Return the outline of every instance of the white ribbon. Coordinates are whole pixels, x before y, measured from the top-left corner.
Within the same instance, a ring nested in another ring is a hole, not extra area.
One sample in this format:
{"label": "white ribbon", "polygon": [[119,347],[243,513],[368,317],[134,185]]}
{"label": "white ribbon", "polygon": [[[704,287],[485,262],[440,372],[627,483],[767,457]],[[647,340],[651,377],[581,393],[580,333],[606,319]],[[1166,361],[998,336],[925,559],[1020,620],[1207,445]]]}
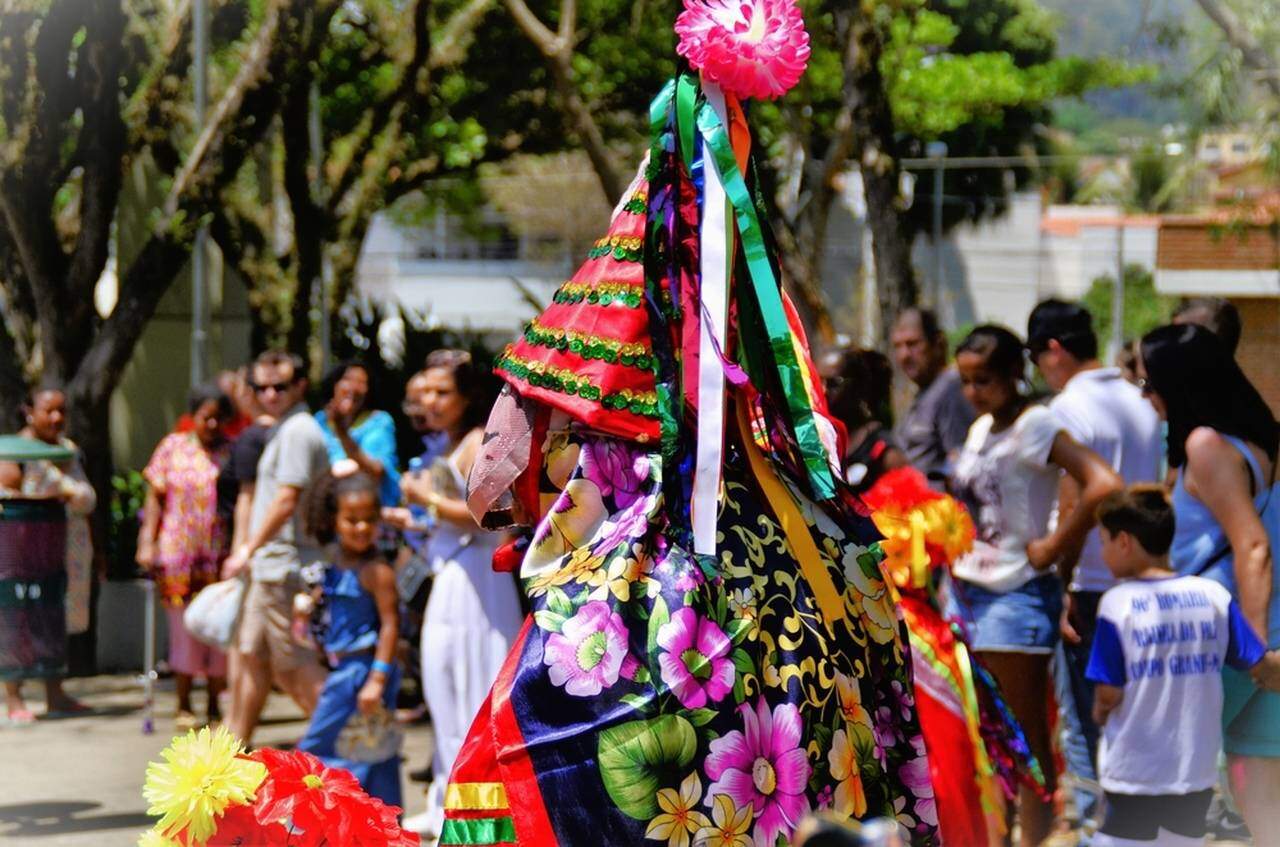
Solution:
{"label": "white ribbon", "polygon": [[[725,375],[719,351],[725,347],[730,269],[734,251],[733,214],[712,155],[702,156],[704,184],[700,236],[700,301],[697,442],[691,506],[694,553],[714,556],[716,548],[716,527],[722,476],[725,409]],[[723,126],[729,124],[723,93],[717,84],[704,80],[702,88],[708,103],[716,112]]]}

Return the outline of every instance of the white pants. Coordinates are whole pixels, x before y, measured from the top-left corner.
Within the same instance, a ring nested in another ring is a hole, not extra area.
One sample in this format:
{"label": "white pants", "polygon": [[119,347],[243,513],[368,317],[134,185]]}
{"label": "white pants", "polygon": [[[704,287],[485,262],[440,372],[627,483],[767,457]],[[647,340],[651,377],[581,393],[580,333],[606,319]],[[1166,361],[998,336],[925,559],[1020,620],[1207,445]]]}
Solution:
{"label": "white pants", "polygon": [[435,751],[432,762],[433,781],[427,792],[427,807],[432,831],[438,834],[442,826],[446,790],[453,765],[478,710],[483,704],[521,627],[522,619],[514,580],[510,574],[494,573],[486,560],[482,570],[451,561],[437,576],[429,600],[421,636],[421,658],[424,692],[434,731]]}

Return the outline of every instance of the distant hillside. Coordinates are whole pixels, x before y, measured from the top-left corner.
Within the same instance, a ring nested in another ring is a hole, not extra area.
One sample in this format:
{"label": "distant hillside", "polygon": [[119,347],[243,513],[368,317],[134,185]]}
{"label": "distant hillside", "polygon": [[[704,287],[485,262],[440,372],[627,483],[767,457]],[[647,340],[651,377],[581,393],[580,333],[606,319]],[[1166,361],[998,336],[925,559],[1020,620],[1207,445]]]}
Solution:
{"label": "distant hillside", "polygon": [[[1109,56],[1137,63],[1146,63],[1169,68],[1185,67],[1184,56],[1178,47],[1171,48],[1159,42],[1159,31],[1168,24],[1182,22],[1200,15],[1194,0],[1039,0],[1040,5],[1055,14],[1061,22],[1059,33],[1059,55]],[[1087,99],[1102,120],[1121,117],[1156,124],[1179,120],[1179,109],[1176,98],[1161,92],[1159,82],[1120,91],[1092,94]]]}

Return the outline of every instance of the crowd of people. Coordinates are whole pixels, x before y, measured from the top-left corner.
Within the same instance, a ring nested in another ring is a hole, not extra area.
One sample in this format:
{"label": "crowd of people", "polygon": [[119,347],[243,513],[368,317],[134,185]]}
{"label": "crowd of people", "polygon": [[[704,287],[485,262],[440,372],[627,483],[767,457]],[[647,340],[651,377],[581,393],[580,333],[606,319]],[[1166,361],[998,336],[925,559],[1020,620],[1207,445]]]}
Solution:
{"label": "crowd of people", "polygon": [[[1050,299],[1031,312],[1024,340],[1006,326],[979,325],[952,349],[934,313],[918,307],[901,313],[890,334],[891,358],[874,350],[841,349],[819,363],[829,411],[845,430],[842,472],[852,492],[866,492],[889,471],[909,465],[966,506],[977,530],[974,545],[949,570],[946,611],[997,684],[1053,790],[1055,723],[1080,819],[1102,821],[1093,844],[1196,843],[1239,809],[1260,844],[1280,843],[1280,652],[1280,618],[1271,551],[1280,540],[1280,502],[1271,504],[1280,434],[1275,417],[1233,358],[1241,323],[1228,302],[1195,300],[1124,352],[1114,368],[1102,363],[1090,313],[1078,305]],[[143,473],[148,485],[136,561],[154,580],[166,614],[179,729],[221,721],[248,744],[273,686],[289,695],[311,720],[299,747],[352,771],[373,795],[402,806],[396,699],[405,673],[418,673],[435,737],[425,809],[406,823],[425,834],[441,834],[452,767],[520,629],[524,614],[515,578],[493,564],[504,535],[480,527],[467,504],[467,481],[495,395],[489,372],[462,350],[439,350],[407,381],[403,411],[421,439],[422,453],[401,463],[392,415],[369,407],[370,369],[344,361],[326,375],[313,413],[303,360],[282,350],[263,353],[244,373],[192,391],[186,413],[157,446]],[[96,501],[79,460],[0,463],[5,496],[60,501],[68,514],[64,627],[41,637],[57,639],[86,628],[90,559],[87,522]],[[201,589],[227,578],[244,583],[239,624],[225,650],[192,636],[183,615]],[[25,436],[67,448],[64,394],[42,389],[29,398]],[[1054,828],[1055,805],[1026,786],[1012,804],[1024,844],[1039,844]],[[50,713],[84,709],[62,691],[57,671],[34,665],[25,676],[45,679]],[[23,673],[4,680],[9,722],[31,722],[20,688]],[[916,390],[896,427],[893,410],[894,365]],[[197,719],[192,688],[205,680],[205,714]]]}
{"label": "crowd of people", "polygon": [[[1030,313],[1025,340],[1004,326],[980,325],[956,345],[951,366],[947,341],[932,312],[913,308],[901,315],[891,333],[892,355],[917,392],[899,426],[892,426],[885,358],[875,351],[849,350],[823,363],[831,406],[849,432],[845,469],[850,484],[866,490],[888,469],[907,461],[965,503],[977,528],[974,547],[951,568],[948,611],[998,682],[1039,762],[1052,763],[1050,703],[1057,703],[1065,768],[1073,775],[1075,807],[1082,819],[1101,820],[1094,844],[1199,844],[1208,830],[1235,835],[1246,829],[1232,816],[1238,806],[1258,844],[1280,843],[1280,697],[1274,689],[1280,618],[1271,551],[1280,540],[1280,503],[1271,503],[1280,433],[1273,413],[1233,358],[1242,331],[1238,314],[1228,301],[1204,298],[1182,303],[1168,324],[1123,350],[1115,368],[1102,364],[1090,313],[1080,305],[1048,299]],[[1038,844],[1051,833],[1054,805],[1024,787],[1016,803],[1022,844]],[[1197,625],[1185,621],[1187,607],[1213,611]],[[1226,768],[1219,774],[1219,750],[1226,749]]]}

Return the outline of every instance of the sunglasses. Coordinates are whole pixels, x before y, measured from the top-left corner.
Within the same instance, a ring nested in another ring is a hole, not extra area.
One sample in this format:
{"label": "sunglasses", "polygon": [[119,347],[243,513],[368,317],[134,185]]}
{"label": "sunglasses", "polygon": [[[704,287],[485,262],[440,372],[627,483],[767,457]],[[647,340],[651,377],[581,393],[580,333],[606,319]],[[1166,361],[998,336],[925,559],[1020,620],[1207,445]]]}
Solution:
{"label": "sunglasses", "polygon": [[257,384],[253,385],[254,392],[260,394],[264,394],[269,391],[273,391],[278,394],[284,393],[294,384],[294,380],[284,382],[263,384]]}

